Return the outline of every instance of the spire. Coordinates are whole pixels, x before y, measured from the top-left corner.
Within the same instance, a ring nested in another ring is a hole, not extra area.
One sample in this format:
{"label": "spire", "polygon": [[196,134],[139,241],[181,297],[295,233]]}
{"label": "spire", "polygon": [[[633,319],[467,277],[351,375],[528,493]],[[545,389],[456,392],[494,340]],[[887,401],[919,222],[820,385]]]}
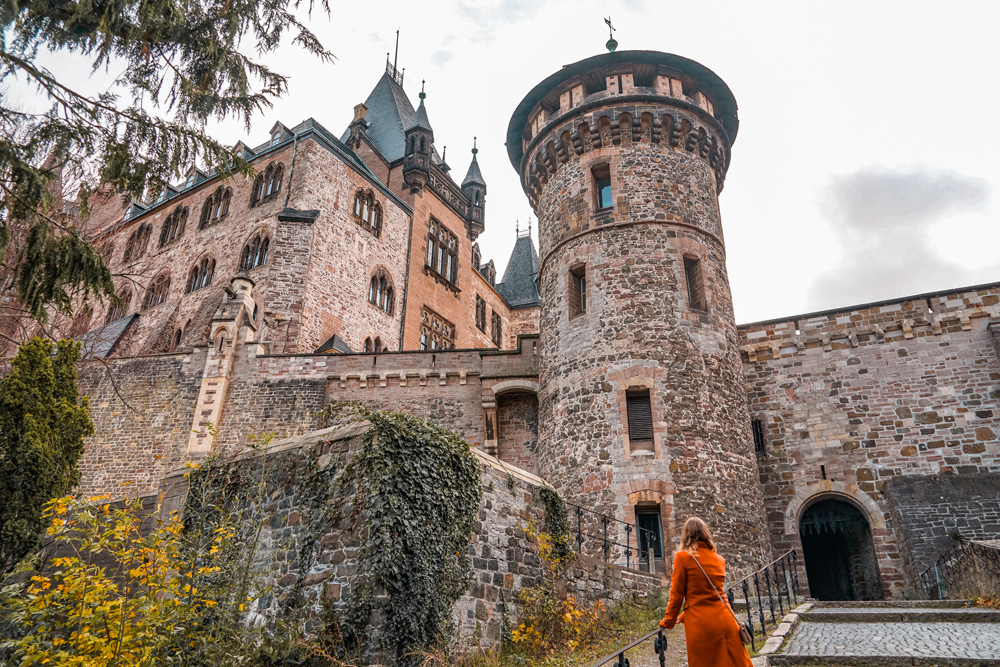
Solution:
{"label": "spire", "polygon": [[462,183],[463,190],[470,185],[478,185],[484,188],[486,185],[477,161],[478,148],[477,147],[477,138],[474,136],[474,146],[471,152],[473,157],[466,176]]}
{"label": "spire", "polygon": [[423,129],[433,133],[431,125],[430,125],[424,101],[426,97],[424,90],[425,81],[422,81],[422,88],[419,97],[420,101],[417,109],[410,124],[406,129],[408,131],[414,129]]}

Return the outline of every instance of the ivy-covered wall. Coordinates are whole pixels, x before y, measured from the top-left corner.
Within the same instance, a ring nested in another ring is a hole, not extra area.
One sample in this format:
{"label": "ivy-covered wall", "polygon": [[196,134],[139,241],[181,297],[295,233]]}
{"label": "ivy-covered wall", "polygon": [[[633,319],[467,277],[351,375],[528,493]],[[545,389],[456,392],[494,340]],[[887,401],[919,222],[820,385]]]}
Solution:
{"label": "ivy-covered wall", "polygon": [[[366,422],[339,429],[329,428],[270,444],[266,457],[258,454],[232,461],[229,465],[247,467],[246,476],[256,476],[264,465],[268,497],[260,512],[266,522],[257,559],[274,591],[253,611],[264,615],[306,612],[314,628],[335,614],[348,615],[359,593],[363,539],[357,508],[361,507],[354,486],[343,487],[340,479],[346,466],[365,444]],[[501,639],[505,620],[515,622],[518,590],[536,585],[544,572],[527,529],[545,529],[546,511],[539,492],[545,483],[535,476],[473,449],[481,470],[482,495],[467,554],[472,576],[466,593],[453,605],[452,620],[458,647],[495,646]],[[580,556],[569,568],[567,587],[580,603],[657,593],[660,586],[659,578]],[[181,509],[187,493],[190,469],[169,474],[164,485],[164,510]],[[363,646],[366,660],[382,661],[379,636],[369,636]],[[376,609],[369,620],[375,628],[386,625]]]}

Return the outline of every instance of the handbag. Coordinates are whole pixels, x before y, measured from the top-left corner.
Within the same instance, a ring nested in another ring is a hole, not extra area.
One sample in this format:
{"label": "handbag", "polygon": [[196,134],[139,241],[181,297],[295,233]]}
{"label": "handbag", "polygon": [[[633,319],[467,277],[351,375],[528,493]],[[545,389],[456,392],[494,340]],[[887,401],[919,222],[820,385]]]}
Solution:
{"label": "handbag", "polygon": [[745,644],[752,643],[752,633],[748,625],[742,622],[736,617],[735,613],[711,580],[698,560],[694,555],[690,555],[696,563],[710,585],[716,593],[726,609],[729,610],[739,627],[741,641]]}

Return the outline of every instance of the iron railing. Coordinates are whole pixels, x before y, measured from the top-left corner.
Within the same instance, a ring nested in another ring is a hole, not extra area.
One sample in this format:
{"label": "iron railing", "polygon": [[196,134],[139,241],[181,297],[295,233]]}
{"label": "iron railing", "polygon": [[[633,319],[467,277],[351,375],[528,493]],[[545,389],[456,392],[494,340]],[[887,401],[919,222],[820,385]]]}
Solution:
{"label": "iron railing", "polygon": [[[734,611],[736,602],[735,591],[739,590],[743,592],[747,623],[751,631],[751,647],[756,649],[754,636],[765,634],[766,620],[764,611],[767,604],[773,624],[777,624],[779,616],[775,614],[775,601],[782,618],[784,614],[784,604],[787,600],[789,610],[795,605],[799,597],[799,587],[797,571],[797,551],[791,549],[783,555],[751,574],[724,587],[724,591]],[[593,663],[589,667],[600,667],[614,660],[612,667],[629,667],[629,661],[625,654],[629,650],[654,637],[653,650],[657,653],[660,667],[665,667],[665,657],[667,642],[662,629],[658,628]],[[756,601],[756,613],[759,617],[758,623],[754,622],[754,601]],[[768,593],[766,598],[762,596],[762,589]]]}
{"label": "iron railing", "polygon": [[613,667],[629,667],[629,660],[624,654],[629,650],[654,637],[653,648],[658,657],[660,667],[665,667],[667,641],[662,629],[657,629],[643,636],[613,653],[604,657],[593,663],[589,667],[598,667],[614,660]]}
{"label": "iron railing", "polygon": [[[645,567],[645,571],[652,572],[655,546],[660,538],[655,532],[609,516],[572,503],[565,503],[574,510],[576,521],[576,539],[578,552],[584,553],[584,542],[600,545],[604,561],[611,563],[620,553],[624,558],[626,568],[631,568],[633,552],[637,555],[636,564]],[[625,543],[617,541],[621,532],[625,535]],[[631,541],[634,532],[637,540],[634,549]]]}
{"label": "iron railing", "polygon": [[922,583],[929,599],[944,600],[954,595],[963,598],[1000,594],[1000,542],[963,541],[952,547],[931,566],[921,574]]}
{"label": "iron railing", "polygon": [[[725,586],[724,590],[733,609],[738,601],[736,594],[742,592],[747,624],[751,632],[751,646],[755,649],[754,637],[758,634],[765,634],[766,623],[765,604],[773,625],[785,615],[784,604],[786,600],[790,611],[799,597],[799,588],[796,550],[790,550],[755,572]],[[755,612],[758,617],[758,622],[754,623]],[[775,613],[776,602],[779,614]],[[756,601],[756,613],[753,607]]]}

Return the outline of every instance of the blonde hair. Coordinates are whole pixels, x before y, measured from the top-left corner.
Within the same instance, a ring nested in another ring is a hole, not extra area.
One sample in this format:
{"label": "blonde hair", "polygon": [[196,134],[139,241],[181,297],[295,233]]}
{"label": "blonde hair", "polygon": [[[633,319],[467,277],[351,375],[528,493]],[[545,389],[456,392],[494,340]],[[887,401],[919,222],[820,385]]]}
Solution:
{"label": "blonde hair", "polygon": [[707,524],[701,519],[697,517],[690,517],[683,526],[681,533],[681,550],[696,550],[698,541],[703,542],[714,551],[716,546],[712,538]]}

